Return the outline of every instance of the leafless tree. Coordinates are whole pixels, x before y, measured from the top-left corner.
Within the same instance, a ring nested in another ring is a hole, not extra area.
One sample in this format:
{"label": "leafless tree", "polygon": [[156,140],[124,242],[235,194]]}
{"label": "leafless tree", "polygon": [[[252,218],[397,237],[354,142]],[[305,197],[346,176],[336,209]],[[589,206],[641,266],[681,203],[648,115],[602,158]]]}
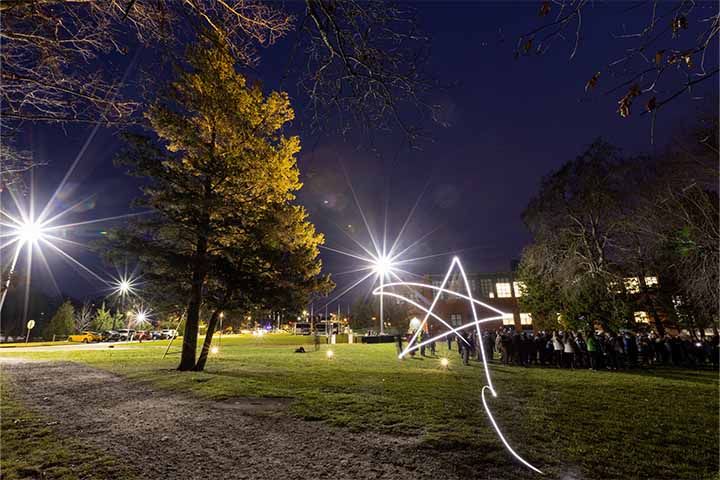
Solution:
{"label": "leafless tree", "polygon": [[[665,1],[655,0],[644,0],[622,8],[618,15],[618,27],[624,31],[610,33],[614,39],[633,42],[631,46],[589,76],[584,90],[589,93],[596,89],[607,76],[613,79],[605,90],[605,95],[618,95],[618,114],[624,118],[631,114],[633,103],[641,97],[644,101],[644,113],[654,116],[663,106],[687,92],[693,92],[699,84],[713,78],[718,72],[718,34],[720,30],[720,7],[717,2],[700,2],[692,0]],[[570,59],[574,58],[581,47],[584,27],[592,22],[593,8],[599,7],[589,0],[554,0],[541,2],[539,9],[541,24],[519,38],[516,55],[545,54],[557,41],[570,41]],[[638,9],[646,9],[648,19],[635,31],[625,31],[626,15]]]}
{"label": "leafless tree", "polygon": [[18,192],[24,192],[26,187],[25,181],[25,174],[35,167],[44,164],[35,160],[30,152],[16,149],[13,144],[8,141],[1,141],[0,146],[0,193],[6,189],[11,188]]}
{"label": "leafless tree", "polygon": [[130,46],[138,41],[146,45],[181,41],[190,29],[210,28],[221,32],[229,40],[236,56],[247,64],[254,63],[256,46],[272,44],[292,28],[292,16],[265,4],[240,0],[68,0],[8,0],[1,3],[2,25],[0,31],[3,47],[0,56],[2,63],[2,94],[0,110],[4,121],[15,120],[100,123],[125,123],[140,105],[139,99],[123,96],[120,72],[108,71],[107,64],[98,62],[101,56],[110,54],[127,55]]}
{"label": "leafless tree", "polygon": [[74,313],[74,325],[77,332],[81,332],[89,329],[93,321],[94,317],[94,313],[91,305],[86,301],[81,308]]}
{"label": "leafless tree", "polygon": [[336,114],[341,128],[347,127],[349,118],[366,127],[387,129],[398,126],[412,142],[421,134],[419,127],[407,121],[407,112],[403,111],[405,106],[431,113],[433,108],[424,102],[424,96],[434,84],[424,70],[428,40],[417,28],[414,12],[405,4],[375,0],[368,1],[306,0],[306,15],[301,24],[304,36],[299,44],[305,56],[301,87],[309,97],[313,127],[326,126],[325,117]]}
{"label": "leafless tree", "polygon": [[666,263],[669,271],[676,279],[678,285],[705,319],[718,321],[718,306],[720,302],[720,220],[720,198],[718,194],[718,136],[720,131],[716,109],[710,108],[702,111],[694,125],[678,135],[660,159],[658,171],[641,195],[634,212],[632,224],[629,229],[642,238],[645,248],[661,253],[670,252]]}
{"label": "leafless tree", "polygon": [[421,97],[429,86],[418,66],[422,64],[424,39],[417,31],[410,9],[377,0],[369,1],[306,0],[305,15],[298,24],[296,17],[278,4],[240,0],[7,0],[0,3],[2,52],[0,114],[4,129],[16,128],[24,121],[91,123],[123,125],[136,119],[145,102],[138,94],[140,87],[129,88],[122,71],[112,70],[108,59],[125,56],[138,45],[146,47],[167,46],[161,51],[171,54],[196,37],[208,32],[215,38],[226,39],[239,63],[252,68],[260,59],[261,50],[297,29],[297,38],[293,47],[302,69],[301,89],[309,95],[311,123],[317,127],[334,112],[342,118],[333,122],[347,127],[352,119],[374,127],[400,126],[410,138],[419,132],[407,123],[403,106],[407,103],[425,108]]}

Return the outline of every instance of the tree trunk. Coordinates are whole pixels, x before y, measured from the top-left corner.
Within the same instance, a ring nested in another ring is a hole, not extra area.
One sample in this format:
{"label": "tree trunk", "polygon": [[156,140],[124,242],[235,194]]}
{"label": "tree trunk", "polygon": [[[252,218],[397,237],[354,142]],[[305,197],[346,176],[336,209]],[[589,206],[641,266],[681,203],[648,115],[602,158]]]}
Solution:
{"label": "tree trunk", "polygon": [[197,340],[199,325],[199,316],[202,299],[202,290],[204,275],[197,271],[193,273],[193,278],[191,292],[191,297],[188,306],[187,318],[183,336],[182,352],[180,364],[177,370],[184,371],[189,371],[194,369],[195,365]]}
{"label": "tree trunk", "polygon": [[216,309],[213,313],[209,322],[208,327],[202,348],[200,355],[194,368],[195,371],[203,371],[206,363],[208,354],[211,346],[213,335],[217,326],[219,318],[220,309]]}
{"label": "tree trunk", "polygon": [[665,330],[660,317],[658,313],[656,308],[651,304],[650,305],[650,309],[652,317],[653,317],[658,334],[660,337],[664,337],[665,333]]}

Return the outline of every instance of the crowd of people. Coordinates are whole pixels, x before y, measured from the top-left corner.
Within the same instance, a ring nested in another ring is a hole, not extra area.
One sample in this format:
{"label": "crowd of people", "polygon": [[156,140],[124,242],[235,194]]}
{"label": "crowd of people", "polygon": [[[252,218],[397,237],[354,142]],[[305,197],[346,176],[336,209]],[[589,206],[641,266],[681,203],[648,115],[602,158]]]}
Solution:
{"label": "crowd of people", "polygon": [[[590,331],[585,334],[576,331],[530,332],[519,332],[509,329],[482,333],[482,349],[475,330],[468,329],[446,338],[448,350],[456,349],[466,366],[472,358],[483,361],[482,351],[490,361],[496,360],[506,365],[531,366],[548,366],[570,369],[610,370],[615,371],[658,365],[669,365],[696,368],[709,365],[718,370],[720,358],[720,337],[716,336],[694,339],[687,336],[658,335],[653,332],[636,334],[628,330],[620,334]],[[437,354],[435,341],[427,342],[432,336],[422,331],[418,338],[420,342],[419,355],[424,356]],[[402,339],[399,339],[399,348],[402,349]]]}

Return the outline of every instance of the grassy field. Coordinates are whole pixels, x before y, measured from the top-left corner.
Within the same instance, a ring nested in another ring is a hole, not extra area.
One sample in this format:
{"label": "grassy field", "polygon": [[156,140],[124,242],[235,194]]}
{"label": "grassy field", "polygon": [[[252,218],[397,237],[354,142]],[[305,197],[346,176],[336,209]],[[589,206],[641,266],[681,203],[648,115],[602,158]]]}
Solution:
{"label": "grassy field", "polygon": [[[480,404],[480,390],[484,382],[481,365],[461,366],[457,352],[450,352],[450,369],[441,369],[438,358],[396,360],[394,345],[333,345],[334,359],[324,355],[329,346],[322,345],[320,352],[314,352],[308,337],[270,336],[223,338],[221,352],[212,356],[204,373],[176,373],[179,347],[172,347],[167,359],[161,360],[167,342],[151,342],[129,348],[85,351],[51,351],[26,353],[0,350],[0,355],[22,356],[43,360],[81,361],[161,388],[185,391],[217,400],[235,396],[266,396],[294,398],[289,413],[310,420],[320,420],[349,430],[371,430],[391,434],[420,436],[430,455],[451,452],[481,468],[489,462],[500,465],[512,462],[492,430]],[[580,478],[718,478],[718,379],[716,373],[660,368],[651,371],[619,373],[491,366],[498,398],[490,400],[493,413],[511,443],[522,456],[554,477]],[[304,342],[309,353],[293,354],[294,346]]]}

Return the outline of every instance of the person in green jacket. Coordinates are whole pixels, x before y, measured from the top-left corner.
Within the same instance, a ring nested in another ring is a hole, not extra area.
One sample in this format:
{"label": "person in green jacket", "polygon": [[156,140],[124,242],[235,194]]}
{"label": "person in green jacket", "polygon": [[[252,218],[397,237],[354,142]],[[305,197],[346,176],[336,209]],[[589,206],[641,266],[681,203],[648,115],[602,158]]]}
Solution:
{"label": "person in green jacket", "polygon": [[600,346],[593,330],[588,333],[586,344],[588,353],[590,357],[591,370],[595,371],[598,369],[600,357]]}

